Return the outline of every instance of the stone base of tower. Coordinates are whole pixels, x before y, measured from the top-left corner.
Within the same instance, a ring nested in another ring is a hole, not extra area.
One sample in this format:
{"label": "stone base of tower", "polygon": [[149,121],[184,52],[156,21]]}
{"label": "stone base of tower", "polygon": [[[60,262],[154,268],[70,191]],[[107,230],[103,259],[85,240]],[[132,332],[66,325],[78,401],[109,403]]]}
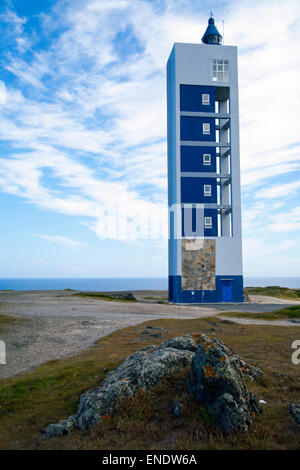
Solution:
{"label": "stone base of tower", "polygon": [[169,276],[169,302],[180,303],[227,303],[236,302],[240,303],[243,302],[243,276],[236,275],[232,276],[228,275],[229,276],[215,276],[215,289],[209,290],[188,290],[182,287],[182,276]]}

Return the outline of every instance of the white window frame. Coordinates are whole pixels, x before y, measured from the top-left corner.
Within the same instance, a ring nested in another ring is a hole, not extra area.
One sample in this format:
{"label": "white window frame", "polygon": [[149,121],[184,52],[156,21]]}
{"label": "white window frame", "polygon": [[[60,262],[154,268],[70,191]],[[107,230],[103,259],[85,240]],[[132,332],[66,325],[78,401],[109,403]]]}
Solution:
{"label": "white window frame", "polygon": [[203,165],[208,166],[212,165],[211,164],[211,154],[203,154]]}
{"label": "white window frame", "polygon": [[210,95],[206,93],[204,94],[202,94],[202,105],[210,105]]}
{"label": "white window frame", "polygon": [[206,229],[211,229],[212,227],[212,217],[208,216],[209,217],[205,217],[204,220],[204,224]]}
{"label": "white window frame", "polygon": [[211,185],[204,185],[204,196],[210,197],[211,195]]}
{"label": "white window frame", "polygon": [[204,135],[210,135],[210,123],[203,123],[202,127],[202,131]]}
{"label": "white window frame", "polygon": [[212,80],[215,81],[221,81],[225,82],[229,81],[229,61],[225,59],[212,59],[211,68],[212,66],[211,74],[212,72]]}

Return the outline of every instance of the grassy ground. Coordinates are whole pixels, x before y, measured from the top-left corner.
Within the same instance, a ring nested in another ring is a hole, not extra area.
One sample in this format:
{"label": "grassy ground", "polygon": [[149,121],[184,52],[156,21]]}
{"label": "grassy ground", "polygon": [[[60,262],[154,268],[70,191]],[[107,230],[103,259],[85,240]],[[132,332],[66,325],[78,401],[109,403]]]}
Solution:
{"label": "grassy ground", "polygon": [[115,296],[99,292],[79,292],[81,293],[72,294],[74,295],[82,297],[98,298],[102,300],[108,301],[121,302],[137,302],[136,299],[124,299],[116,297]]}
{"label": "grassy ground", "polygon": [[150,300],[159,300],[163,301],[163,300],[167,301],[168,299],[168,297],[152,296],[147,296],[149,297],[144,297],[145,299]]}
{"label": "grassy ground", "polygon": [[[0,314],[0,332],[7,326],[11,325],[17,322],[22,321],[22,320],[15,318],[6,315]],[[1,310],[1,302],[0,304],[0,312]]]}
{"label": "grassy ground", "polygon": [[[0,381],[0,448],[5,449],[198,449],[300,449],[300,426],[296,425],[289,413],[289,403],[299,401],[300,389],[300,367],[291,363],[291,343],[299,337],[299,329],[270,326],[252,326],[239,325],[213,318],[208,319],[178,320],[166,319],[147,322],[139,326],[125,328],[100,339],[95,346],[70,359],[52,361],[37,368],[31,372],[12,378]],[[67,436],[46,441],[41,441],[41,432],[46,425],[64,418],[76,411],[79,397],[82,392],[98,386],[108,371],[113,369],[131,353],[149,344],[157,344],[171,337],[178,336],[190,332],[204,332],[222,339],[252,364],[262,368],[266,374],[259,381],[250,385],[253,392],[268,403],[248,434],[224,438],[201,405],[190,395],[186,387],[187,369],[147,392],[141,392],[133,399],[120,404],[118,414],[85,432],[76,431]],[[183,405],[183,417],[181,421],[173,420],[170,411],[170,403],[177,398]],[[162,327],[161,337],[150,337],[147,325]]]}
{"label": "grassy ground", "polygon": [[247,287],[243,290],[249,295],[259,295],[270,296],[284,299],[295,300],[300,300],[300,289],[290,289],[285,287],[275,286],[269,286],[265,287]]}
{"label": "grassy ground", "polygon": [[224,316],[236,318],[240,318],[264,320],[285,320],[296,319],[300,320],[300,306],[296,305],[281,309],[277,311],[271,312],[256,313],[238,312],[228,312],[218,316]]}

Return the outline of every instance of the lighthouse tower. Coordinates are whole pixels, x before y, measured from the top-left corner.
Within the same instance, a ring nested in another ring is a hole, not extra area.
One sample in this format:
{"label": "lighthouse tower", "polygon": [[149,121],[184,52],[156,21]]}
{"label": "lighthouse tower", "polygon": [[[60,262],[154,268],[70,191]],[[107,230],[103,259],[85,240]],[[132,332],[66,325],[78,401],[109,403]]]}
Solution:
{"label": "lighthouse tower", "polygon": [[222,37],[215,26],[213,16],[208,20],[208,26],[200,44],[175,43],[169,58],[167,66],[168,155],[169,248],[169,300],[176,303],[235,302],[243,302],[243,294],[241,220],[238,89],[237,46],[222,46]]}

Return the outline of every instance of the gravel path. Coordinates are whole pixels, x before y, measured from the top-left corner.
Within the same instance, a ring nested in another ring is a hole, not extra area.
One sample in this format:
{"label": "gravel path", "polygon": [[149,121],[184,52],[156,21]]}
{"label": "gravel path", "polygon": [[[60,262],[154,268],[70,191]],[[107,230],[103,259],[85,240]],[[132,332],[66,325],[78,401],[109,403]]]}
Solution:
{"label": "gravel path", "polygon": [[[6,327],[0,334],[0,339],[6,343],[6,365],[0,365],[0,378],[6,378],[27,371],[36,366],[50,360],[71,356],[90,346],[98,339],[120,328],[159,318],[197,318],[214,316],[221,312],[243,311],[248,312],[261,312],[272,311],[298,302],[253,295],[251,304],[187,305],[166,305],[148,302],[143,297],[160,296],[165,296],[167,292],[151,291],[138,291],[133,293],[144,303],[111,302],[85,297],[73,296],[74,292],[64,291],[32,291],[6,292],[2,291],[0,295],[0,313],[16,317],[24,321]],[[267,322],[267,324],[284,324],[289,322]],[[252,324],[253,320],[244,321]],[[288,326],[296,326],[295,323]]]}

